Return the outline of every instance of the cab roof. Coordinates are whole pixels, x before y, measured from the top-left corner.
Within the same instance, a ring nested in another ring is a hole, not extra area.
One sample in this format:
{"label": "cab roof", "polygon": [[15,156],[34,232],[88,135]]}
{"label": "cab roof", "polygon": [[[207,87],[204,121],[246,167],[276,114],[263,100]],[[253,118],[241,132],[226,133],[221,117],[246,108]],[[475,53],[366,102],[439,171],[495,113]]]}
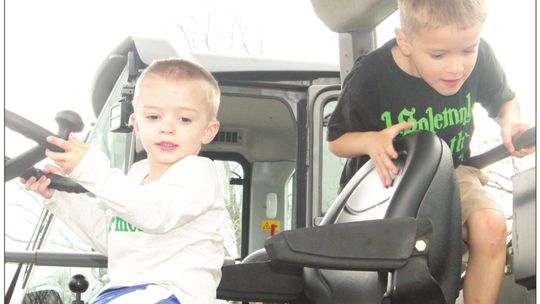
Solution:
{"label": "cab roof", "polygon": [[97,70],[91,92],[94,114],[98,116],[118,78],[126,65],[129,51],[134,53],[141,66],[146,66],[156,59],[161,59],[175,57],[187,59],[202,65],[216,77],[220,83],[231,81],[267,82],[309,85],[314,79],[327,78],[334,78],[339,79],[339,66],[326,63],[293,61],[251,56],[239,56],[187,51],[181,44],[162,38],[153,38],[137,36],[130,36],[120,43],[105,59]]}
{"label": "cab roof", "polygon": [[397,0],[334,0],[330,1],[326,0],[310,0],[315,13],[324,24],[331,30],[338,33],[348,33],[364,30],[372,30],[397,9]]}

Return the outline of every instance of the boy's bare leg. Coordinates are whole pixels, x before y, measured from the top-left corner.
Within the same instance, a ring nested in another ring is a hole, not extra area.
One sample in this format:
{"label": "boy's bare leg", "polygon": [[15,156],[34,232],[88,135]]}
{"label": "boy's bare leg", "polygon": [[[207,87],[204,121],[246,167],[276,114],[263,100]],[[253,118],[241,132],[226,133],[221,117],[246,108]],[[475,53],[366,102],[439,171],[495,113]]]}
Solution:
{"label": "boy's bare leg", "polygon": [[486,303],[493,304],[497,302],[499,290],[503,279],[506,254],[506,226],[505,217],[503,213],[497,210],[489,209],[479,209],[471,214],[466,222],[467,228],[467,233],[466,237],[469,245],[469,260],[463,290],[465,304],[469,304]]}

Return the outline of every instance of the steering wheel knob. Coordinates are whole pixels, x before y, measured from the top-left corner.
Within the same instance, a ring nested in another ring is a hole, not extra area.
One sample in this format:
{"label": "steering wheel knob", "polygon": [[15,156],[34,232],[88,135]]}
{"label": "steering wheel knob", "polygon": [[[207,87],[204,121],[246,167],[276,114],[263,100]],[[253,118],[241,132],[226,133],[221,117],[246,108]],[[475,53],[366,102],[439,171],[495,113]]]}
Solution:
{"label": "steering wheel knob", "polygon": [[82,119],[78,113],[69,110],[65,110],[67,111],[62,111],[57,113],[55,117],[56,122],[57,122],[59,127],[58,136],[66,139],[71,132],[79,132],[83,130],[84,126]]}

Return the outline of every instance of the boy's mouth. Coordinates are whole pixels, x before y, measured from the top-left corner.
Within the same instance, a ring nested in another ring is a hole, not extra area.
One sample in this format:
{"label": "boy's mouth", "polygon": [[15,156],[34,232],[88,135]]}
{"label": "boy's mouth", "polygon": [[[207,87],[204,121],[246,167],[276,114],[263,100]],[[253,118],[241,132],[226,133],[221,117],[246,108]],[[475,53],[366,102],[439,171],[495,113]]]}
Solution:
{"label": "boy's mouth", "polygon": [[171,142],[165,141],[161,141],[156,144],[162,151],[171,151],[175,149],[179,146],[178,145]]}
{"label": "boy's mouth", "polygon": [[455,79],[451,80],[443,80],[443,83],[447,85],[448,86],[453,87],[459,84],[460,79]]}

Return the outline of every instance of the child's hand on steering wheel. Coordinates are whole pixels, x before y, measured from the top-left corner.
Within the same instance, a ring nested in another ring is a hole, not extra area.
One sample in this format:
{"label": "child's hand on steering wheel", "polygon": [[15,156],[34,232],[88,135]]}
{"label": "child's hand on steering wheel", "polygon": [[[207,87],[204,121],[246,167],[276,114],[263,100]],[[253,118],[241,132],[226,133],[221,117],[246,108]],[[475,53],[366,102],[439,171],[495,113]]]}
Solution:
{"label": "child's hand on steering wheel", "polygon": [[367,132],[369,139],[369,149],[367,152],[373,162],[383,186],[386,188],[392,186],[393,177],[398,175],[399,171],[392,161],[393,159],[397,159],[398,155],[393,146],[393,140],[401,131],[412,128],[414,124],[407,122],[403,122],[377,132]]}
{"label": "child's hand on steering wheel", "polygon": [[524,148],[519,150],[516,150],[512,142],[512,139],[521,134],[527,130],[531,127],[531,125],[523,122],[510,122],[505,124],[501,128],[501,134],[502,140],[504,145],[511,154],[516,157],[520,157],[520,158],[535,152],[535,147],[534,145],[528,148]]}
{"label": "child's hand on steering wheel", "polygon": [[19,181],[25,185],[25,190],[34,192],[39,194],[46,199],[50,199],[54,193],[55,189],[49,188],[49,186],[51,183],[51,179],[44,175],[50,173],[61,174],[60,169],[54,166],[49,164],[44,167],[41,171],[45,174],[38,179],[33,176],[26,180],[20,176]]}
{"label": "child's hand on steering wheel", "polygon": [[47,142],[57,146],[64,150],[64,152],[54,152],[47,149],[45,153],[47,157],[54,161],[54,162],[60,169],[63,174],[69,175],[79,163],[89,149],[90,145],[80,141],[72,134],[70,134],[68,140],[63,139],[58,137],[52,136],[47,137]]}

